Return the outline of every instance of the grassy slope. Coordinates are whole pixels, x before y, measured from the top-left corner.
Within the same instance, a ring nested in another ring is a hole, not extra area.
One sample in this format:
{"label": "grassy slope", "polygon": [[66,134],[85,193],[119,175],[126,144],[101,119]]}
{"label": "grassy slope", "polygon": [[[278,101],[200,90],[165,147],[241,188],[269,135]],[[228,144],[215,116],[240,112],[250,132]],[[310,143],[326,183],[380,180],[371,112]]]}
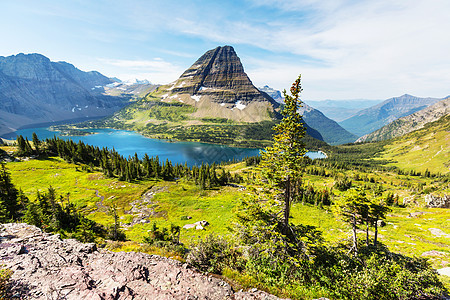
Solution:
{"label": "grassy slope", "polygon": [[412,169],[425,172],[426,168],[435,173],[439,172],[446,173],[450,171],[450,115],[446,115],[437,121],[429,123],[422,129],[412,132],[406,135],[392,140],[387,143],[381,155],[381,159],[395,160],[390,164],[403,169]]}
{"label": "grassy slope", "polygon": [[[129,222],[133,216],[124,214],[124,210],[129,209],[132,201],[139,199],[144,192],[153,187],[165,187],[165,191],[156,194],[152,201],[156,214],[147,224],[138,224],[127,229],[127,238],[140,243],[154,220],[158,225],[167,226],[173,223],[181,226],[205,219],[211,224],[203,231],[182,229],[181,240],[188,244],[194,239],[212,233],[225,235],[229,233],[227,227],[231,225],[234,215],[233,211],[244,193],[237,188],[227,187],[203,192],[190,182],[181,181],[177,182],[149,181],[137,182],[132,184],[104,178],[99,172],[89,173],[78,171],[79,167],[54,158],[47,160],[34,160],[7,164],[14,184],[22,189],[32,200],[37,190],[43,191],[51,184],[59,194],[69,192],[71,200],[88,213],[88,217],[105,224],[112,224],[112,218],[102,209],[97,210],[96,204],[101,200],[96,195],[96,189],[105,199],[102,203],[106,205],[113,201],[117,204],[123,223]],[[389,191],[399,194],[402,198],[416,196],[418,205],[407,208],[395,208],[386,219],[388,225],[380,230],[380,240],[393,250],[410,255],[421,255],[425,252],[434,250],[440,252],[441,256],[431,256],[433,265],[437,268],[450,266],[447,258],[450,254],[450,238],[433,236],[429,229],[435,227],[450,235],[450,224],[448,220],[448,209],[427,209],[422,206],[423,195],[411,189],[405,188],[408,182],[414,187],[422,183],[427,187],[449,192],[450,187],[445,187],[432,179],[399,175],[387,173],[367,174],[359,172],[360,176],[369,175],[375,177],[378,182],[383,184],[385,195]],[[327,209],[320,209],[311,205],[294,204],[292,210],[293,222],[313,225],[323,230],[326,241],[332,243],[350,236],[350,228],[339,220]],[[335,181],[331,178],[309,175],[305,175],[305,183],[314,185],[316,190],[322,187],[331,187]],[[233,172],[241,172],[244,168],[243,163],[227,167]],[[423,212],[424,214],[409,219],[409,214],[415,212]],[[355,175],[355,171],[346,171],[345,175],[351,178]],[[357,181],[356,185],[372,184]],[[185,220],[184,216],[191,216],[191,220]],[[333,191],[338,196],[340,191]]]}

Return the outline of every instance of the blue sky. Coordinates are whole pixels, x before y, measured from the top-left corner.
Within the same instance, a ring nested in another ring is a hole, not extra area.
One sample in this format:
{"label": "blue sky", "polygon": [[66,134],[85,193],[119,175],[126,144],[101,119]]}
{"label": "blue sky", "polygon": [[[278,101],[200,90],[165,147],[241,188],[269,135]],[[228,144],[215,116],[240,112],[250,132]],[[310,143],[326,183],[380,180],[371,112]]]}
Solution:
{"label": "blue sky", "polygon": [[450,0],[440,0],[269,0],[217,1],[210,0],[164,1],[124,0],[120,1],[92,0],[53,1],[45,0],[5,0],[1,2],[0,19],[1,33],[0,56],[7,56],[19,53],[41,53],[54,61],[65,60],[85,71],[93,70],[125,80],[134,78],[147,79],[154,83],[167,83],[174,80],[206,51],[221,45],[232,45],[241,59],[247,73],[256,86],[269,85],[277,89],[286,89],[301,72],[303,83],[303,99],[310,100],[337,99],[384,99],[406,93],[418,96],[443,97],[450,94]]}

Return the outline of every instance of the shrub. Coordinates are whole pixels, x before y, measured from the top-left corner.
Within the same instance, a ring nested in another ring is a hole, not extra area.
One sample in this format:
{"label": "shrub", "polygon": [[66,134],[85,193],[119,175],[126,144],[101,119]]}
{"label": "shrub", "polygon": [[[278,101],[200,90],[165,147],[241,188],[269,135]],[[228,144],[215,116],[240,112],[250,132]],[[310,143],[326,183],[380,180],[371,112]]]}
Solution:
{"label": "shrub", "polygon": [[352,182],[351,180],[344,177],[345,178],[341,178],[337,179],[334,185],[334,189],[335,188],[341,191],[345,191],[351,188],[352,184]]}
{"label": "shrub", "polygon": [[148,236],[144,237],[144,242],[148,245],[166,249],[164,250],[175,252],[182,256],[184,255],[185,249],[183,245],[179,241],[181,227],[171,224],[169,229],[165,227],[159,228],[154,221],[152,228],[149,233]]}
{"label": "shrub", "polygon": [[217,237],[211,234],[207,236],[204,240],[199,240],[191,246],[191,249],[187,257],[187,262],[200,270],[208,272],[221,274],[224,268],[240,268],[239,263],[242,259],[241,253],[230,244],[227,240],[222,237]]}
{"label": "shrub", "polygon": [[9,295],[10,282],[10,278],[11,278],[13,272],[9,269],[5,268],[1,268],[0,271],[0,299],[9,299],[8,295]]}

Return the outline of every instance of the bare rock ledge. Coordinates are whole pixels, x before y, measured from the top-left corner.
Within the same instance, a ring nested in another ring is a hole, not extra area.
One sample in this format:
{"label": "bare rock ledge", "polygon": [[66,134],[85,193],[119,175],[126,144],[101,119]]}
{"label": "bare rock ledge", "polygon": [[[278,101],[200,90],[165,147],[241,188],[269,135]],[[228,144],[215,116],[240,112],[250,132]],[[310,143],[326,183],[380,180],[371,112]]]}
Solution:
{"label": "bare rock ledge", "polygon": [[160,299],[265,299],[270,300],[279,298],[261,291],[254,289],[247,292],[241,291],[235,292],[229,284],[224,281],[214,277],[202,274],[188,265],[181,262],[158,256],[132,252],[127,253],[123,252],[116,253],[97,248],[95,244],[84,244],[72,239],[61,240],[59,235],[54,235],[43,232],[38,228],[27,224],[1,224],[0,229],[0,263],[13,271],[12,279],[14,296],[21,299]]}

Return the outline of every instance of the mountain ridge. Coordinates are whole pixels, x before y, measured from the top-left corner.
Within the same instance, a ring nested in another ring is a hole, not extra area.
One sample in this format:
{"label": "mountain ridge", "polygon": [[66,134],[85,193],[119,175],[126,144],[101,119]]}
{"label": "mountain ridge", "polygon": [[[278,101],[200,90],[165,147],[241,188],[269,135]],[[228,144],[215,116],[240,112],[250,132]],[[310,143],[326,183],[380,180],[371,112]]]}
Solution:
{"label": "mountain ridge", "polygon": [[386,141],[378,142],[379,143],[384,143],[384,149],[381,153],[380,158],[391,161],[390,165],[393,165],[405,170],[418,170],[422,172],[427,170],[437,173],[439,172],[444,174],[450,172],[450,147],[447,146],[450,139],[450,114],[446,114],[436,120],[427,123],[421,128],[410,132],[406,134]]}
{"label": "mountain ridge", "polygon": [[[319,110],[307,104],[306,102],[302,101],[302,106],[298,109],[299,113],[303,116],[303,120],[307,126],[313,128],[319,132],[322,137],[324,141],[332,145],[344,144],[354,142],[357,138],[357,136],[349,132],[343,128],[335,121],[329,118]],[[280,104],[284,104],[284,99],[281,95],[281,92],[272,88],[267,85],[263,87],[258,89],[263,92],[267,94]]]}
{"label": "mountain ridge", "polygon": [[3,104],[0,110],[0,134],[4,134],[32,124],[47,123],[77,119],[102,117],[113,113],[125,105],[128,100],[124,98],[103,95],[101,89],[95,89],[96,85],[105,85],[113,81],[95,71],[84,72],[67,63],[50,61],[50,59],[40,54],[21,54],[5,57],[0,57],[0,100]]}
{"label": "mountain ridge", "polygon": [[379,141],[394,138],[422,128],[428,123],[433,122],[446,115],[450,114],[450,96],[436,103],[410,115],[398,119],[373,132],[359,138],[356,142],[366,142]]}
{"label": "mountain ridge", "polygon": [[304,121],[310,126],[318,131],[322,136],[324,141],[332,145],[344,144],[353,142],[357,139],[356,135],[351,133],[342,127],[335,121],[327,117],[319,110],[314,108],[303,102],[302,107],[298,110],[303,116]]}
{"label": "mountain ridge", "polygon": [[[224,144],[229,144],[245,147],[250,146],[259,147],[270,143],[273,125],[282,118],[279,111],[280,105],[267,94],[258,90],[247,75],[239,58],[231,45],[208,50],[198,59],[174,82],[160,86],[154,91],[149,93],[142,99],[121,110],[103,122],[90,125],[95,126],[134,130],[150,137]],[[306,124],[307,133],[316,139],[324,140],[320,133]]]}
{"label": "mountain ridge", "polygon": [[376,130],[397,119],[414,113],[439,101],[441,99],[435,98],[421,98],[406,94],[402,95],[402,96],[390,98],[374,106],[362,110],[352,117],[338,123],[340,125],[347,130],[359,136],[362,136]]}

